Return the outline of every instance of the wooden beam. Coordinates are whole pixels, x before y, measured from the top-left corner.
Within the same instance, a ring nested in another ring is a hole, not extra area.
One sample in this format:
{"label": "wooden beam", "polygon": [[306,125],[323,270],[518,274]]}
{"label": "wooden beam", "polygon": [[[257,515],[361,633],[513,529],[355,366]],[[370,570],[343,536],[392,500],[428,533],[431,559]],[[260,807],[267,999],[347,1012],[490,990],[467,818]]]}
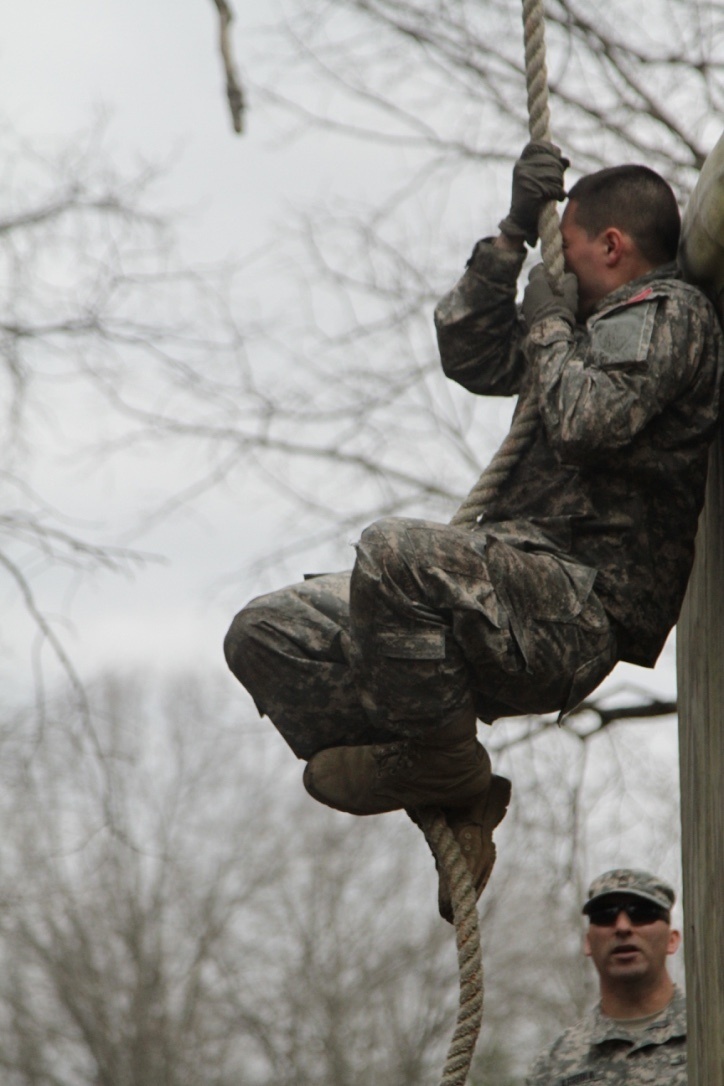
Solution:
{"label": "wooden beam", "polygon": [[724,440],[721,434],[712,447],[706,503],[699,524],[696,560],[677,631],[677,656],[681,799],[684,929],[688,1019],[688,1086],[724,1086]]}

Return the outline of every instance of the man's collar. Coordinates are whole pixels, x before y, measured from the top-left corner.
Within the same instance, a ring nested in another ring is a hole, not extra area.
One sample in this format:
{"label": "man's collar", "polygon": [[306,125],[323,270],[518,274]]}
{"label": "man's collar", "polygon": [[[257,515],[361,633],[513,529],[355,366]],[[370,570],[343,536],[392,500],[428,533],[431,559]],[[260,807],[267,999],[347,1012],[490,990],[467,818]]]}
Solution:
{"label": "man's collar", "polygon": [[665,279],[681,278],[681,273],[675,261],[659,266],[644,275],[629,281],[608,294],[597,303],[590,316],[594,316],[601,312],[630,301],[639,293],[643,294],[654,282]]}
{"label": "man's collar", "polygon": [[673,997],[660,1017],[653,1022],[642,1031],[628,1031],[621,1021],[610,1018],[602,1013],[599,1005],[594,1009],[590,1035],[590,1045],[598,1045],[615,1040],[631,1041],[635,1047],[642,1047],[649,1044],[663,1043],[673,1038],[685,1037],[687,1028],[685,995],[675,984]]}

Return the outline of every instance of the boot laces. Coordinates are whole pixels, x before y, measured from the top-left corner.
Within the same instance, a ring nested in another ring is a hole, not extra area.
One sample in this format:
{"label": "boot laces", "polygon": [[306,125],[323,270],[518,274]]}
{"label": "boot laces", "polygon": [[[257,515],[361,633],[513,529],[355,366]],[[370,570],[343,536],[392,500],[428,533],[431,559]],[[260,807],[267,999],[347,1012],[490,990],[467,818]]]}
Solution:
{"label": "boot laces", "polygon": [[408,741],[404,741],[375,745],[372,751],[376,766],[377,773],[380,778],[390,777],[404,770],[410,769],[415,764],[414,750],[413,745]]}

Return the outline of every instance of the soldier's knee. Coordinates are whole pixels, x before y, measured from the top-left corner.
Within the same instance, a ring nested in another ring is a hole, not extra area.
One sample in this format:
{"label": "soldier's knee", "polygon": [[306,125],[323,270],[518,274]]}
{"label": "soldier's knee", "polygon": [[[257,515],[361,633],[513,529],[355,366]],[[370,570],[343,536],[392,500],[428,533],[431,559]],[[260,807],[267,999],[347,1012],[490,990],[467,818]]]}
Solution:
{"label": "soldier's knee", "polygon": [[234,666],[239,650],[240,646],[244,640],[246,631],[246,619],[245,612],[241,611],[234,618],[225,636],[223,644],[224,655],[229,668],[234,672]]}
{"label": "soldier's knee", "polygon": [[363,556],[366,563],[379,569],[384,568],[389,575],[399,563],[406,568],[408,561],[408,554],[411,548],[407,527],[409,521],[404,518],[387,517],[375,521],[362,532],[357,550],[358,556]]}
{"label": "soldier's knee", "polygon": [[248,604],[235,616],[226,634],[223,644],[225,658],[228,666],[237,675],[242,661],[246,656],[249,649],[256,639],[256,630],[267,609],[266,597],[259,597]]}

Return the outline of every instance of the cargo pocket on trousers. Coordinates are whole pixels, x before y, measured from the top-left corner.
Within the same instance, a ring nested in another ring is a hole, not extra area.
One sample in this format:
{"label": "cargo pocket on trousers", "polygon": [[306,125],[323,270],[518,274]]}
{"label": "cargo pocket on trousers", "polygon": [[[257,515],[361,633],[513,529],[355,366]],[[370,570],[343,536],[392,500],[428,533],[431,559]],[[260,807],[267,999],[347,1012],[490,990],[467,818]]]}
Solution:
{"label": "cargo pocket on trousers", "polygon": [[380,655],[395,659],[402,659],[436,661],[445,660],[445,640],[446,632],[444,627],[437,629],[428,629],[416,631],[383,631],[377,633],[376,639]]}

